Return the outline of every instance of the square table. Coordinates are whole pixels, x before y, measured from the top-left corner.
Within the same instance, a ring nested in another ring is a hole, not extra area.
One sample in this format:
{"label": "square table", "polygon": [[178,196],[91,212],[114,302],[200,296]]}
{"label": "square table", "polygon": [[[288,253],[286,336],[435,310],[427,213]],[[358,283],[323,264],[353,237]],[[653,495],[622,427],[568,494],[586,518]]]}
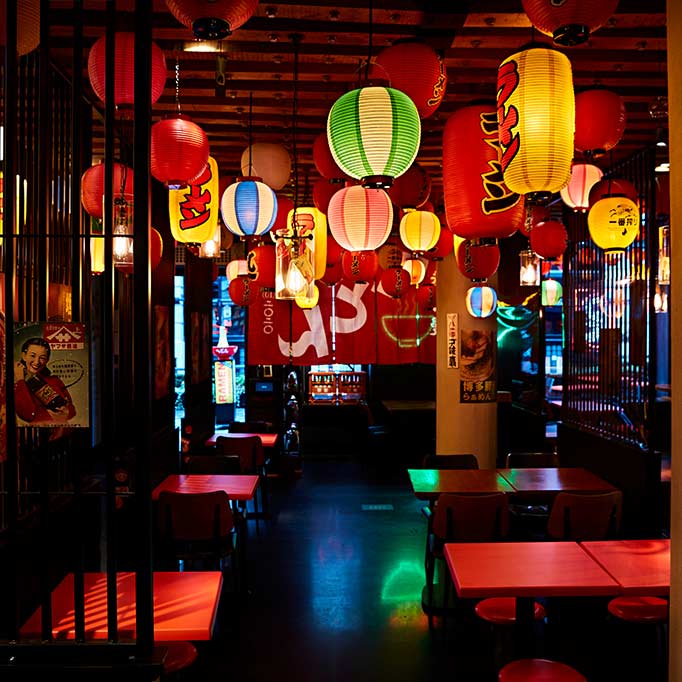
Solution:
{"label": "square table", "polygon": [[249,432],[239,433],[232,432],[228,430],[216,430],[205,442],[205,446],[209,447],[217,445],[216,444],[218,437],[245,438],[255,436],[259,437],[264,448],[274,448],[277,442],[278,434],[276,433],[253,433]]}
{"label": "square table", "polygon": [[513,486],[515,491],[525,495],[534,494],[555,494],[559,492],[606,492],[615,490],[614,486],[585,468],[559,467],[560,468],[548,467],[544,468],[526,468],[500,469],[496,470]]}
{"label": "square table", "polygon": [[509,482],[494,469],[407,469],[416,498],[424,500],[435,500],[442,493],[476,494],[501,492],[512,493],[514,489]]}
{"label": "square table", "polygon": [[253,499],[259,480],[259,475],[243,475],[237,474],[233,475],[203,474],[170,474],[152,491],[152,500],[157,501],[161,491],[194,493],[201,492],[213,492],[217,490],[221,490],[227,493],[231,500],[235,500],[245,502]]}
{"label": "square table", "polygon": [[580,541],[581,547],[601,565],[621,586],[622,593],[627,595],[668,596],[670,591],[670,539],[638,539],[634,540]]}
{"label": "square table", "polygon": [[[194,571],[190,572],[154,572],[153,579],[154,640],[161,641],[192,640],[208,640],[212,637],[223,578],[220,571]],[[107,577],[105,573],[84,573],[85,637],[89,639],[108,639],[107,606]],[[74,574],[66,575],[52,592],[52,634],[55,639],[75,639],[74,588]],[[117,594],[118,636],[123,639],[136,639],[135,572],[122,572],[117,574],[116,583]],[[19,630],[23,638],[41,639],[41,611],[40,606]]]}

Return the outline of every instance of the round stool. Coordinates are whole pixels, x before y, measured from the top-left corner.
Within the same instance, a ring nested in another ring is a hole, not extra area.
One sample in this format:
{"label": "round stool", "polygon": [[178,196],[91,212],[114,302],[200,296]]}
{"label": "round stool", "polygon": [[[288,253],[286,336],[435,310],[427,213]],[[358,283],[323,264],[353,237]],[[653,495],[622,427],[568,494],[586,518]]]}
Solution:
{"label": "round stool", "polygon": [[611,599],[608,605],[608,610],[611,615],[622,620],[635,623],[650,624],[655,624],[667,622],[668,617],[668,604],[667,600],[658,597],[640,596],[622,596]]}
{"label": "round stool", "polygon": [[164,662],[164,677],[168,677],[174,675],[187,668],[197,659],[198,652],[194,644],[188,641],[169,641],[160,644],[168,650]]}
{"label": "round stool", "polygon": [[507,664],[499,673],[497,682],[587,682],[585,677],[570,666],[559,662],[543,659],[520,659]]}
{"label": "round stool", "polygon": [[[513,625],[516,620],[516,599],[513,597],[497,597],[484,599],[478,602],[475,607],[475,611],[476,615],[488,622],[499,625]],[[535,601],[534,606],[534,620],[539,621],[544,620],[546,614],[543,605]]]}

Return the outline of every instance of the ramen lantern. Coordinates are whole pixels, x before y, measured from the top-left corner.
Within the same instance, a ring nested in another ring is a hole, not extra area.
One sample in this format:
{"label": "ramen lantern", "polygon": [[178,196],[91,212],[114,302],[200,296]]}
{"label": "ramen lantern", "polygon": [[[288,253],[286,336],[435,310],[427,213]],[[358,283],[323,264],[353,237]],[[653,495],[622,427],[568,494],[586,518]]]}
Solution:
{"label": "ramen lantern", "polygon": [[342,270],[344,277],[354,282],[369,282],[373,281],[378,270],[378,257],[375,251],[345,251],[341,257]]}
{"label": "ramen lantern", "polygon": [[380,281],[380,285],[386,294],[392,298],[399,299],[403,297],[411,285],[411,277],[409,272],[401,267],[393,267],[386,270],[381,274]]}
{"label": "ramen lantern", "polygon": [[479,244],[475,243],[470,240],[463,240],[458,245],[455,254],[458,267],[464,276],[475,282],[481,282],[486,280],[496,272],[500,263],[500,250],[497,244]]}

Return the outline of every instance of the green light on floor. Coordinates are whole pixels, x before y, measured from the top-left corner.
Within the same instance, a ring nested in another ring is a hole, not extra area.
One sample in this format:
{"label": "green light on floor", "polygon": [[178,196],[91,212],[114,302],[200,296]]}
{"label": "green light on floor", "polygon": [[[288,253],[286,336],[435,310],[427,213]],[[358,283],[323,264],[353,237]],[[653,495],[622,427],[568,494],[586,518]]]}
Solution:
{"label": "green light on floor", "polygon": [[424,583],[424,572],[423,565],[415,561],[401,561],[389,572],[384,581],[381,596],[381,600],[385,602],[398,602],[417,601],[421,599],[422,587]]}

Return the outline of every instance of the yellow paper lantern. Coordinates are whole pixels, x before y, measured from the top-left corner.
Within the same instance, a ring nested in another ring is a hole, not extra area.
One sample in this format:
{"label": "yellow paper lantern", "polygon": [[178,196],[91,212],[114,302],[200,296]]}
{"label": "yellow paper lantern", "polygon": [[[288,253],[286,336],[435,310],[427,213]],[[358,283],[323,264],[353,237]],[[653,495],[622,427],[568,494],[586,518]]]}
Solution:
{"label": "yellow paper lantern", "polygon": [[105,269],[105,240],[101,221],[93,218],[91,225],[90,253],[91,255],[91,273],[94,275],[100,275]]}
{"label": "yellow paper lantern", "polygon": [[313,285],[312,292],[312,296],[299,295],[295,297],[295,301],[298,306],[302,309],[310,309],[314,307],[318,304],[319,298],[319,289],[317,285]]}
{"label": "yellow paper lantern", "polygon": [[294,225],[293,221],[295,215],[297,224],[296,229],[297,233],[302,236],[311,235],[313,244],[315,279],[321,279],[324,275],[326,269],[327,255],[327,220],[326,215],[315,207],[298,207],[288,212],[287,222],[289,229],[288,234],[294,234]]}
{"label": "yellow paper lantern", "polygon": [[519,52],[504,60],[498,70],[497,96],[498,132],[501,149],[501,163],[505,185],[513,192],[526,195],[527,200],[533,202],[547,202],[552,194],[562,189],[570,181],[574,147],[575,115],[575,102],[570,61],[564,54],[552,49],[535,47]]}
{"label": "yellow paper lantern", "polygon": [[407,258],[401,266],[410,273],[410,283],[415,286],[423,282],[426,274],[426,263],[422,260],[418,258]]}
{"label": "yellow paper lantern", "polygon": [[635,241],[639,232],[640,219],[639,210],[635,202],[623,195],[610,195],[601,199],[594,204],[588,214],[588,226],[591,238],[598,247],[609,253],[615,253],[622,252]]}
{"label": "yellow paper lantern", "polygon": [[424,252],[434,247],[438,241],[441,229],[439,219],[433,212],[418,210],[411,210],[405,212],[400,222],[399,231],[401,239],[404,245],[411,250],[417,252]]}

